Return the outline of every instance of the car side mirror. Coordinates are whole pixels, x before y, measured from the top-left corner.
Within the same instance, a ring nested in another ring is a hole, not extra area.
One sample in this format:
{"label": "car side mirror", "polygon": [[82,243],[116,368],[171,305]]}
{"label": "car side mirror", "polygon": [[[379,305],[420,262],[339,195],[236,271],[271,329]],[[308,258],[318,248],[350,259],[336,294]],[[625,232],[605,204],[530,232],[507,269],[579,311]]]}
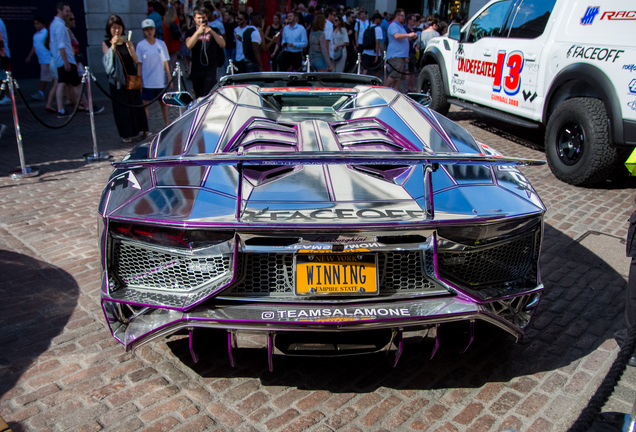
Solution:
{"label": "car side mirror", "polygon": [[460,41],[461,35],[461,27],[459,23],[452,23],[448,28],[448,32],[449,38],[457,41]]}
{"label": "car side mirror", "polygon": [[407,93],[407,96],[416,102],[426,107],[428,107],[432,101],[432,99],[429,95],[422,93]]}
{"label": "car side mirror", "polygon": [[168,92],[163,95],[162,99],[165,104],[171,106],[182,107],[186,107],[193,102],[192,96],[187,92]]}

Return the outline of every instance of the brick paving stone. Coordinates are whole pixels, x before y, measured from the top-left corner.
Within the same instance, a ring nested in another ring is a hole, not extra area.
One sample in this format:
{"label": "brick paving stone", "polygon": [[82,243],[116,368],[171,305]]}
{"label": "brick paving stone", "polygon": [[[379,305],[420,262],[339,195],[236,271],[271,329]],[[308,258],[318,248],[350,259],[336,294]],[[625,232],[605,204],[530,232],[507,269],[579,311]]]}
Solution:
{"label": "brick paving stone", "polygon": [[[108,163],[86,164],[81,156],[90,150],[90,128],[86,116],[78,116],[67,129],[45,131],[21,107],[20,116],[27,162],[41,167],[40,177],[14,181],[3,175],[18,164],[11,124],[1,142],[5,151],[0,167],[0,268],[10,264],[14,267],[0,278],[0,316],[4,317],[0,357],[0,410],[16,430],[104,430],[108,431],[177,430],[261,431],[266,430],[355,431],[378,430],[502,430],[507,427],[525,431],[566,431],[595,390],[619,350],[611,336],[622,324],[621,307],[625,280],[598,255],[580,262],[586,252],[576,241],[592,230],[621,239],[626,235],[626,221],[632,211],[636,182],[632,179],[617,186],[578,188],[557,181],[546,166],[522,168],[548,208],[540,267],[547,289],[538,311],[523,340],[517,346],[506,336],[478,326],[474,343],[463,356],[453,349],[453,341],[444,338],[435,359],[429,360],[430,350],[406,349],[398,366],[392,370],[381,357],[365,357],[361,373],[360,359],[314,362],[296,358],[275,359],[275,371],[268,373],[264,355],[244,356],[234,370],[222,354],[194,365],[179,338],[155,341],[129,354],[111,338],[99,305],[99,255],[96,244],[96,207],[103,186],[112,169]],[[453,108],[448,116],[468,129],[476,138],[511,156],[541,158],[541,134],[484,120],[467,111]],[[95,117],[100,147],[119,159],[131,148],[118,140],[109,102],[105,113]],[[607,407],[629,407],[636,395],[636,372],[627,371]],[[159,130],[162,122],[158,111],[150,118],[152,130]],[[10,108],[0,105],[0,117],[9,118]]]}

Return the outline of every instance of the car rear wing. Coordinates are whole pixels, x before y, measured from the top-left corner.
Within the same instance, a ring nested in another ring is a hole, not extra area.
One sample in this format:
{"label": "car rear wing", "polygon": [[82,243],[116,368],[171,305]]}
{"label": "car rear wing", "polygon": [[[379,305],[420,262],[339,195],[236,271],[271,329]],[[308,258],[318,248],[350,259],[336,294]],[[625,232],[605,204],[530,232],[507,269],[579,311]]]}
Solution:
{"label": "car rear wing", "polygon": [[[503,166],[509,167],[541,165],[546,161],[481,154],[425,154],[421,152],[388,152],[370,151],[366,152],[356,151],[274,153],[276,152],[241,154],[242,148],[237,153],[200,154],[191,156],[165,157],[142,159],[130,159],[112,163],[115,168],[122,170],[129,170],[160,167],[235,165],[240,172],[248,166],[323,165],[408,165],[422,165],[425,171],[425,197],[424,220],[434,220],[434,212],[432,177],[433,172],[437,171],[440,165],[458,165]],[[241,200],[237,200],[236,216],[237,221],[241,221],[243,212]],[[239,180],[237,193],[237,197],[242,197],[243,182]]]}
{"label": "car rear wing", "polygon": [[435,171],[439,165],[471,165],[494,166],[530,166],[543,165],[546,161],[529,159],[480,154],[453,153],[449,154],[426,154],[419,152],[393,152],[329,151],[312,152],[304,151],[303,152],[283,153],[274,152],[241,154],[242,152],[206,154],[199,154],[191,156],[165,157],[142,159],[129,159],[111,163],[116,169],[131,169],[149,167],[176,166],[192,165],[197,166],[230,165],[321,165],[334,164],[357,165],[414,165],[419,164],[427,166]]}

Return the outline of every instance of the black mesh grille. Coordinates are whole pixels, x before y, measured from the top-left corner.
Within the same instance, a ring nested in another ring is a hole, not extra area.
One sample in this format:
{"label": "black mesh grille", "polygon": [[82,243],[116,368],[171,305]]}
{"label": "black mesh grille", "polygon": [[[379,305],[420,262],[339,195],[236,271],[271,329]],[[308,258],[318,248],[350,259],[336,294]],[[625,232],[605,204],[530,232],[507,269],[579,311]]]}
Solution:
{"label": "black mesh grille", "polygon": [[230,292],[234,294],[255,295],[267,295],[270,293],[291,293],[293,290],[293,254],[257,253],[254,254],[239,254],[238,265],[238,269],[240,276],[238,283],[231,288]]}
{"label": "black mesh grille", "polygon": [[197,257],[185,254],[162,252],[145,248],[135,244],[117,241],[114,246],[113,256],[114,260],[112,269],[123,284],[130,286],[177,291],[192,290],[218,277],[230,272],[230,257],[221,255],[206,257]]}
{"label": "black mesh grille", "polygon": [[[272,294],[293,294],[293,254],[254,253],[239,255],[238,267],[241,276],[236,284],[228,290],[228,294],[250,296],[266,296]],[[378,253],[378,269],[380,277],[380,293],[392,293],[410,291],[424,291],[437,288],[426,276],[424,270],[421,251],[402,251],[399,252]]]}
{"label": "black mesh grille", "polygon": [[438,251],[439,267],[441,273],[449,279],[457,281],[470,286],[488,285],[520,279],[527,275],[535,259],[535,233],[510,241],[483,248],[472,248],[466,247],[460,251]]}

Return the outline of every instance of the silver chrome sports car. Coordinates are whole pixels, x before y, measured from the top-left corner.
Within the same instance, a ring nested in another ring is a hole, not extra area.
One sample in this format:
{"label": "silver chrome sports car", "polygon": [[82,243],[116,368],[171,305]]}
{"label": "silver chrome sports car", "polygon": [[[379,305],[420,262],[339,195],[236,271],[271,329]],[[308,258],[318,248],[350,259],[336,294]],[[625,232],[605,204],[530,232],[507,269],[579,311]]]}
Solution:
{"label": "silver chrome sports car", "polygon": [[381,86],[377,78],[339,74],[300,74],[262,73],[226,77],[217,88],[149,142],[143,143],[117,164],[105,188],[99,208],[101,219],[100,243],[103,269],[102,306],[113,336],[128,349],[179,331],[189,334],[192,356],[197,361],[192,338],[204,339],[205,331],[225,332],[231,363],[236,348],[267,348],[271,367],[273,355],[341,355],[392,350],[396,362],[408,338],[431,338],[437,349],[441,325],[463,321],[471,332],[479,319],[521,338],[542,296],[538,262],[545,208],[528,181],[515,167],[543,162],[504,157],[474,139],[466,130],[403,94]]}

